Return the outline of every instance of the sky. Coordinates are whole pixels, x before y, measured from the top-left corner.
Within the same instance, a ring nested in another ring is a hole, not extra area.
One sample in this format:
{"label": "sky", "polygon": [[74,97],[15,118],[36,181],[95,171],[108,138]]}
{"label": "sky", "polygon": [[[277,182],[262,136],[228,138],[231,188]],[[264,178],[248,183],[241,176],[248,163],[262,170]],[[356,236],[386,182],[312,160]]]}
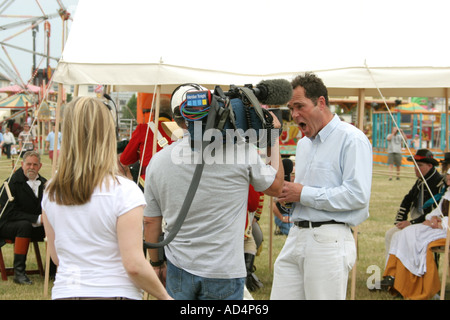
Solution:
{"label": "sky", "polygon": [[[239,22],[250,20],[254,15],[253,7],[244,10],[254,2],[258,2],[258,6],[271,6],[272,10],[266,10],[268,17],[256,17],[261,20],[247,28],[237,27],[236,23],[229,27],[231,38],[224,37],[224,44],[234,44],[240,39],[251,39],[257,50],[271,51],[278,60],[272,67],[279,71],[293,70],[292,61],[296,64],[295,70],[316,70],[320,68],[342,66],[367,63],[369,67],[425,65],[435,67],[447,64],[450,42],[445,36],[448,25],[449,0],[363,0],[266,0],[252,1],[246,0],[239,4],[239,10],[229,5],[221,8],[221,15],[231,17]],[[167,41],[155,51],[143,50],[130,51],[130,47],[139,48],[141,35],[152,38],[151,43],[157,43],[159,36],[169,35],[169,40],[179,36],[190,41],[194,24],[200,29],[205,27],[203,19],[189,19],[189,28],[180,32],[180,25],[189,15],[192,3],[180,0],[183,10],[173,10],[168,24],[166,14],[153,14],[146,10],[137,11],[133,5],[140,2],[117,0],[126,3],[126,12],[113,12],[112,0],[102,2],[102,25],[98,26],[98,10],[91,13],[92,18],[82,22],[90,36],[83,38],[83,48],[91,45],[102,46],[121,43],[100,58],[102,62],[120,55],[138,56],[144,62],[155,56],[159,60],[163,56],[165,63],[177,64],[181,58],[191,64],[195,62],[203,68],[209,67],[196,50],[186,50],[180,56],[180,41]],[[0,15],[12,15],[16,14],[40,16],[39,2],[47,15],[56,13],[61,1],[74,18],[78,0],[0,0],[0,3],[9,2],[13,3]],[[129,26],[120,25],[120,15],[130,14],[141,19],[161,21],[159,25],[172,31],[159,34],[153,30],[142,30],[128,34]],[[31,76],[32,54],[9,47],[5,47],[25,83]],[[9,36],[22,30],[27,26],[0,31],[0,41],[32,49],[32,30],[28,31],[8,41]],[[52,26],[50,55],[59,58],[62,52],[61,19],[57,17],[50,21]],[[258,72],[261,65],[268,67],[263,55],[253,54],[251,63],[245,64],[245,68],[253,67],[258,70],[238,70],[242,72]],[[44,52],[44,25],[40,23],[36,51]],[[152,6],[161,5],[167,1],[139,0]],[[4,51],[0,45],[0,60],[11,65]],[[87,50],[76,51],[78,60],[89,56]],[[0,16],[0,26],[16,20]],[[279,16],[284,23],[275,26],[269,22]],[[292,40],[286,43],[284,35],[293,33]],[[288,10],[293,3],[300,4],[296,10]],[[90,0],[85,3],[90,6],[99,1]],[[52,60],[50,66],[55,69],[57,62]],[[239,51],[234,50],[237,59],[241,59]],[[263,23],[267,32],[260,32]],[[251,28],[256,28],[253,32],[243,32]],[[266,41],[267,35],[271,36],[271,42]],[[109,24],[115,32],[109,32]],[[241,33],[249,37],[237,37]],[[36,57],[38,64],[42,58]],[[74,23],[74,32],[78,29]],[[283,59],[278,57],[283,53]]]}
{"label": "sky", "polygon": [[[56,14],[60,7],[58,3],[62,3],[73,19],[75,13],[78,0],[9,0],[10,5],[5,8],[5,4],[0,9],[0,27],[14,22],[23,21],[28,18],[20,17],[9,17],[18,15],[25,16],[43,16],[42,10],[47,15]],[[0,48],[0,60],[12,70],[16,67],[22,80],[26,83],[31,79],[33,62],[33,57],[32,53],[6,46]],[[5,30],[0,30],[0,42],[16,46],[30,50],[33,48],[33,39],[31,27],[29,30],[30,22],[16,27],[12,27]],[[63,38],[63,25],[62,20],[59,15],[49,20],[51,28],[50,37],[50,56],[57,58],[61,57]],[[36,37],[36,52],[45,53],[45,37],[44,24],[42,21],[39,25]],[[42,60],[42,56],[36,56],[36,65],[44,69],[47,65],[47,59]],[[50,67],[55,68],[58,62],[54,60],[50,60]],[[0,72],[5,75],[8,75],[0,63]],[[68,26],[70,32],[71,21],[69,21]]]}

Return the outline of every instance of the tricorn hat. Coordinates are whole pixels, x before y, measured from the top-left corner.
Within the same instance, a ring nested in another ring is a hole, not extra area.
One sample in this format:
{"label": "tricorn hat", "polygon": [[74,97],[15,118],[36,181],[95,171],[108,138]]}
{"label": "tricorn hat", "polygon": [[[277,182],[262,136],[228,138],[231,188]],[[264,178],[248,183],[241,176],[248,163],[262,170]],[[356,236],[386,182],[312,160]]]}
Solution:
{"label": "tricorn hat", "polygon": [[442,164],[450,164],[450,152],[446,152],[445,154],[444,152],[444,159],[439,162]]}
{"label": "tricorn hat", "polygon": [[[417,162],[421,162],[433,164],[434,166],[438,166],[439,164],[437,160],[435,158],[434,160],[433,154],[430,150],[426,149],[419,149],[414,156],[414,160]],[[406,159],[409,161],[413,161],[412,157],[411,156]]]}

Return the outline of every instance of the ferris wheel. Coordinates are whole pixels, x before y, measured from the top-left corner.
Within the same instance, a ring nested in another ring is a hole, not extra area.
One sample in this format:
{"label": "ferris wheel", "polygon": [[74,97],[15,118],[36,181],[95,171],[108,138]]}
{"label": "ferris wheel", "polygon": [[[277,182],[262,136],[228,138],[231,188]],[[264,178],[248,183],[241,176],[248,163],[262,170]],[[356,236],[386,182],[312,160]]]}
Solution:
{"label": "ferris wheel", "polygon": [[[46,1],[3,0],[0,4],[0,72],[16,85],[21,86],[26,92],[28,85],[41,85],[43,79],[48,83],[52,72],[52,62],[55,66],[63,49],[68,33],[69,24],[72,20],[72,15],[61,0]],[[51,42],[58,43],[58,48],[51,53]]]}

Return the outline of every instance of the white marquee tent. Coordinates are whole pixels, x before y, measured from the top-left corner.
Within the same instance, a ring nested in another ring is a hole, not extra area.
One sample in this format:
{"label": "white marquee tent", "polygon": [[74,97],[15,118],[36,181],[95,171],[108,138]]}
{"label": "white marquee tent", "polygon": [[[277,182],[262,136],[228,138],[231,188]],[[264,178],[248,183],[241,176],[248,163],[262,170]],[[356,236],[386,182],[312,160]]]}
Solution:
{"label": "white marquee tent", "polygon": [[176,0],[98,0],[94,1],[80,0],[66,45],[53,78],[55,82],[67,84],[100,84],[114,86],[113,91],[155,92],[155,85],[161,85],[162,92],[170,93],[178,83],[193,82],[208,85],[220,85],[256,83],[263,79],[284,78],[290,80],[300,72],[313,71],[323,78],[332,95],[358,95],[361,89],[365,89],[365,96],[379,96],[377,86],[384,96],[430,96],[445,97],[450,84],[450,43],[447,35],[450,2],[446,0],[431,0],[426,2],[414,0],[318,0],[314,1],[296,0],[236,0],[220,1],[196,0],[192,1]]}

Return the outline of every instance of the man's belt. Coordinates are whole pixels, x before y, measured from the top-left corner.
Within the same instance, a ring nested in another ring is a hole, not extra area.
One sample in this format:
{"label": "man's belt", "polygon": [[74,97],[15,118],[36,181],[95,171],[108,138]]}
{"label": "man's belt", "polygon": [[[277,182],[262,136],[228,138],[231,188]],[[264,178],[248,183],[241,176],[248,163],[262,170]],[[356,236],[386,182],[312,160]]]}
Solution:
{"label": "man's belt", "polygon": [[330,224],[346,224],[342,222],[333,221],[335,220],[331,220],[329,221],[318,222],[304,221],[296,221],[295,220],[294,225],[300,228],[314,228],[319,227],[323,225]]}

